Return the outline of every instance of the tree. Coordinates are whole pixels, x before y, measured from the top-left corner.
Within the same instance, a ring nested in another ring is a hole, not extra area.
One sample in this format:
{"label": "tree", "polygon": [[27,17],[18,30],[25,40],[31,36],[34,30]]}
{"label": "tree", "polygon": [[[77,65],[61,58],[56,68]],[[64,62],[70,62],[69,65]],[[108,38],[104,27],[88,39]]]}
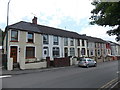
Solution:
{"label": "tree", "polygon": [[96,8],[91,11],[92,15],[90,18],[91,20],[90,24],[92,25],[96,24],[102,26],[106,26],[104,27],[108,26],[112,27],[112,29],[107,31],[107,34],[111,36],[111,35],[115,35],[117,36],[116,39],[118,42],[120,39],[120,2],[103,2],[96,1],[92,2],[92,5],[96,6],[94,7]]}

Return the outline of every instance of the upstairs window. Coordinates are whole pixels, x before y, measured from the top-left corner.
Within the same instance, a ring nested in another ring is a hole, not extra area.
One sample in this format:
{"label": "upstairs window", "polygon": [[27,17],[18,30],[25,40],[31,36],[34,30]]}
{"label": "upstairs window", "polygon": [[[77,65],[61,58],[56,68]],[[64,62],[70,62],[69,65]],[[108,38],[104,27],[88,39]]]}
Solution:
{"label": "upstairs window", "polygon": [[70,45],[73,46],[74,46],[74,39],[70,39]]}
{"label": "upstairs window", "polygon": [[28,41],[28,43],[33,43],[34,41],[34,33],[32,33],[28,32],[28,37],[27,35]]}
{"label": "upstairs window", "polygon": [[59,43],[58,36],[53,36],[53,43],[54,45],[58,45]]}
{"label": "upstairs window", "polygon": [[49,44],[49,39],[48,35],[43,35],[43,44]]}
{"label": "upstairs window", "polygon": [[83,39],[82,42],[82,46],[85,46],[85,43]]}
{"label": "upstairs window", "polygon": [[68,46],[68,38],[64,38],[64,46]]}
{"label": "upstairs window", "polygon": [[78,38],[77,43],[79,47],[80,45],[80,40]]}
{"label": "upstairs window", "polygon": [[11,41],[18,41],[18,31],[12,30],[11,31]]}

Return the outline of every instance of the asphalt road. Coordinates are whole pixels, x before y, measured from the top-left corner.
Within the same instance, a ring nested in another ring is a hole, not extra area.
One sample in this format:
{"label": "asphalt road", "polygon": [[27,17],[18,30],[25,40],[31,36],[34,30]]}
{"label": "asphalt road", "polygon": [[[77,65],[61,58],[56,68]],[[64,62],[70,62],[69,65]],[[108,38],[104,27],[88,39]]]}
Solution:
{"label": "asphalt road", "polygon": [[53,70],[44,72],[32,73],[30,74],[14,75],[11,77],[7,78],[3,78],[2,80],[2,84],[3,88],[100,88],[104,86],[109,82],[114,79],[118,77],[118,61],[112,61],[110,62],[106,62],[98,64],[97,67],[84,68],[75,66],[76,67],[65,68]]}

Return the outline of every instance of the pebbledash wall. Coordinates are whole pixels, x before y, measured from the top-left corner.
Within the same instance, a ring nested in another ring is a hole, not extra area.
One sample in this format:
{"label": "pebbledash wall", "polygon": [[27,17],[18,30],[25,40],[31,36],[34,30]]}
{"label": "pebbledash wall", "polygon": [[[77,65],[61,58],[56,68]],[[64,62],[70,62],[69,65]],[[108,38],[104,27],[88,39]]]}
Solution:
{"label": "pebbledash wall", "polygon": [[[42,35],[37,33],[34,33],[34,43],[28,43],[26,42],[27,38],[27,34],[28,32],[18,30],[18,42],[11,42],[10,38],[11,40],[11,30],[9,30],[8,33],[8,47],[7,60],[10,60],[10,47],[13,46],[17,46],[17,50],[18,48],[17,53],[17,61],[20,65],[21,70],[22,69],[26,69],[28,65],[26,64],[25,63],[26,59],[27,60],[25,56],[26,54],[25,55],[26,51],[26,47],[28,46],[31,47],[35,47],[35,55],[36,59],[41,60],[42,58]],[[6,53],[6,50],[5,52],[6,48],[6,43],[5,45],[6,42],[6,36],[4,42],[5,47],[4,45],[4,53]]]}

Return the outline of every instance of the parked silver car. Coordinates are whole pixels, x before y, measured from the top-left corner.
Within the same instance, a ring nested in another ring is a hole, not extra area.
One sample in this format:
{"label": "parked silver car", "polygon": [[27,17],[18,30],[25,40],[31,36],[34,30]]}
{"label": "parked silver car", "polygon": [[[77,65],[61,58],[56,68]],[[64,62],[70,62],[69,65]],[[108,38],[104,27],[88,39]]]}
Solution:
{"label": "parked silver car", "polygon": [[96,61],[90,58],[81,58],[78,63],[78,66],[84,66],[88,68],[90,66],[95,66],[96,68],[97,64]]}

